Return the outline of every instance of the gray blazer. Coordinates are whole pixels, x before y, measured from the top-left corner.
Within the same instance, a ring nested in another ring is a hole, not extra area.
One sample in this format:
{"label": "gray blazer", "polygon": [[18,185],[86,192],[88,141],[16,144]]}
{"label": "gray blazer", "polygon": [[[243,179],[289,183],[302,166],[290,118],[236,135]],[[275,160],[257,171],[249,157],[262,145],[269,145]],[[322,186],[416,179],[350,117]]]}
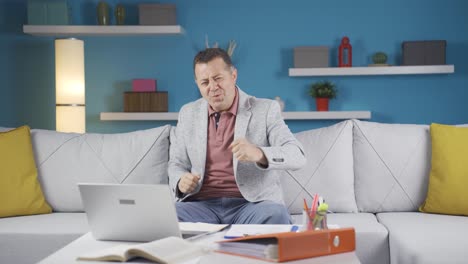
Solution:
{"label": "gray blazer", "polygon": [[[304,165],[306,161],[302,146],[295,138],[283,120],[278,102],[267,99],[259,99],[249,95],[238,89],[239,102],[234,134],[234,140],[245,137],[249,142],[260,147],[263,151],[269,163],[268,168],[262,168],[251,162],[240,162],[236,159],[232,160],[235,177],[239,190],[246,200],[253,202],[267,200],[283,203],[283,195],[280,183],[278,170],[293,170],[298,169]],[[208,111],[208,102],[202,98],[196,101],[186,104],[180,110],[177,127],[171,131],[170,157],[168,170],[169,174],[169,183],[175,194],[178,182],[184,173],[190,172],[201,176],[200,182],[203,182],[205,170],[207,143]],[[200,183],[193,193],[187,195],[179,200],[183,200],[200,190]]]}

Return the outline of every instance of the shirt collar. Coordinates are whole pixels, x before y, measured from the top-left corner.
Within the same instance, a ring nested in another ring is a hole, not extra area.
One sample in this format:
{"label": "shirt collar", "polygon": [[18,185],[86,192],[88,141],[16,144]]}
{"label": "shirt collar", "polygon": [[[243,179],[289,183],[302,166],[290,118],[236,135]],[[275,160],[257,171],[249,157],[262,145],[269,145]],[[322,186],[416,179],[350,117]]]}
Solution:
{"label": "shirt collar", "polygon": [[[231,114],[235,116],[237,115],[239,100],[238,92],[238,88],[236,85],[235,95],[235,99],[234,97],[233,103],[231,106],[226,112],[230,112]],[[208,104],[208,115],[211,116],[215,113],[216,113],[214,109]]]}

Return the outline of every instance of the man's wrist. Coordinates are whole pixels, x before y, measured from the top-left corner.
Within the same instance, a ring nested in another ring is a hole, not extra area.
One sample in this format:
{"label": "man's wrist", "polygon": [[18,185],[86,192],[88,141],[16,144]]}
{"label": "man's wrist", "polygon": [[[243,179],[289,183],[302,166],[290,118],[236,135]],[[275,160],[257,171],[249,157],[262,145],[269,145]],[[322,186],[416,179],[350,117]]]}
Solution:
{"label": "man's wrist", "polygon": [[176,197],[181,198],[186,195],[184,194],[186,193],[181,192],[179,188],[179,185],[180,179],[176,186],[176,192],[175,190]]}
{"label": "man's wrist", "polygon": [[260,157],[257,161],[256,163],[260,165],[265,168],[268,167],[268,161],[262,149],[258,147],[257,146],[257,151],[258,149]]}

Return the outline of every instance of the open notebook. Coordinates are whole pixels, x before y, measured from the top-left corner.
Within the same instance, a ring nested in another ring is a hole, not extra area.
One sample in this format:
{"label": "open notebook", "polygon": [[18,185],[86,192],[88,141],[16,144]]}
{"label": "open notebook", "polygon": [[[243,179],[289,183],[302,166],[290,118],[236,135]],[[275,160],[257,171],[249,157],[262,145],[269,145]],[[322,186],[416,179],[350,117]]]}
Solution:
{"label": "open notebook", "polygon": [[194,259],[208,253],[210,249],[201,245],[190,242],[178,237],[168,237],[166,238],[146,243],[134,245],[122,245],[83,254],[77,258],[77,260],[94,261],[112,261],[125,262],[140,257],[157,263],[170,264],[184,263],[189,260]]}

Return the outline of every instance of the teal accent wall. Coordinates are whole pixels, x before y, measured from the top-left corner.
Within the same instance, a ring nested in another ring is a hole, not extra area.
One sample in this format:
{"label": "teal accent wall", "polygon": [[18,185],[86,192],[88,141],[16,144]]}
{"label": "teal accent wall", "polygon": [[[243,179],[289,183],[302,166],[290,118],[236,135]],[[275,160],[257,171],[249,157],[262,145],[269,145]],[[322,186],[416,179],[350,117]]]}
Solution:
{"label": "teal accent wall", "polygon": [[[306,93],[311,82],[327,79],[335,82],[339,90],[338,99],[331,101],[330,110],[372,110],[372,122],[428,124],[434,122],[449,124],[468,123],[468,15],[468,0],[441,1],[437,0],[401,0],[385,1],[365,0],[351,1],[337,0],[321,1],[299,0],[293,1],[239,0],[235,1],[195,0],[156,1],[174,3],[177,7],[177,21],[185,30],[184,35],[132,37],[85,37],[85,56],[87,132],[123,132],[163,125],[167,122],[141,121],[99,121],[99,112],[123,112],[123,92],[131,90],[131,80],[135,78],[154,78],[158,80],[158,90],[169,92],[169,111],[178,111],[182,105],[201,97],[193,80],[192,60],[197,51],[204,48],[205,34],[209,37],[210,43],[217,41],[225,48],[229,40],[234,39],[239,43],[233,58],[239,72],[238,85],[247,92],[258,97],[273,98],[278,95],[286,102],[286,111],[309,111],[315,109],[315,103]],[[27,22],[26,0],[0,0],[0,126],[16,126],[27,124],[34,128],[55,129],[54,37],[30,37],[22,33],[22,25]],[[293,67],[293,48],[297,46],[329,46],[331,51],[331,66],[337,66],[337,49],[343,36],[349,36],[353,50],[353,66],[366,66],[371,63],[371,56],[375,51],[387,52],[391,64],[401,64],[401,42],[411,40],[447,40],[446,63],[455,65],[455,73],[446,75],[315,77],[288,77],[288,69]],[[73,23],[87,25],[96,24],[96,1],[70,1]],[[296,132],[332,124],[339,121],[287,121],[290,128]],[[112,8],[119,2],[126,4],[129,24],[138,24],[136,1],[107,1]]]}

